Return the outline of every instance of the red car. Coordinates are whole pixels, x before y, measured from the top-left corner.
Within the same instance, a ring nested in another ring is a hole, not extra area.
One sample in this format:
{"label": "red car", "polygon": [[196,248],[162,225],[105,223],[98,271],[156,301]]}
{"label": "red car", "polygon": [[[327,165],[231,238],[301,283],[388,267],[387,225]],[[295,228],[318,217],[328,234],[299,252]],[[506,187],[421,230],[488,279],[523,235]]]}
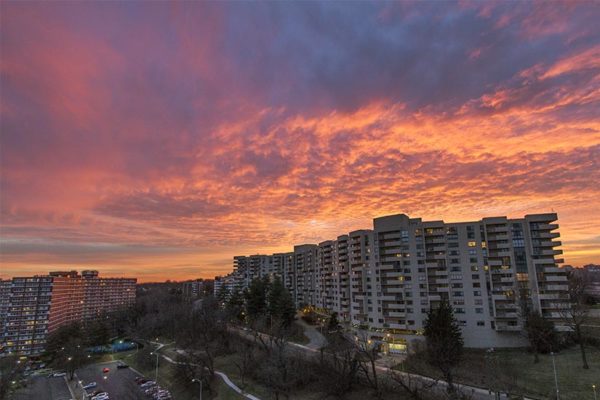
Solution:
{"label": "red car", "polygon": [[107,373],[111,370],[110,369],[106,367],[102,369],[103,373]]}

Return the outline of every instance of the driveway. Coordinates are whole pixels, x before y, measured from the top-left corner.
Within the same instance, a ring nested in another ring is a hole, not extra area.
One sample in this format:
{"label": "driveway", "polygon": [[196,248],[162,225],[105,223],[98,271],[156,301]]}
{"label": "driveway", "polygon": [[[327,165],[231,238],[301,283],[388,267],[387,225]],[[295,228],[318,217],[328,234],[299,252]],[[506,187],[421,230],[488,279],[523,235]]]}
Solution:
{"label": "driveway", "polygon": [[309,348],[314,350],[318,350],[323,347],[327,346],[328,342],[324,335],[319,332],[315,326],[309,324],[301,318],[299,317],[296,322],[301,325],[304,329],[304,334],[309,338],[309,342],[305,346]]}
{"label": "driveway", "polygon": [[[139,375],[129,368],[121,369],[117,369],[117,362],[102,363],[89,365],[76,371],[78,379],[85,385],[91,382],[95,382],[99,385],[91,391],[99,390],[106,391],[109,395],[111,400],[129,399],[134,400],[147,400],[134,380]],[[111,371],[103,374],[102,369],[108,367]]]}
{"label": "driveway", "polygon": [[71,400],[71,395],[66,383],[64,377],[58,377],[48,378],[44,376],[31,377],[27,387],[21,389],[13,395],[13,400],[29,400],[33,399],[40,400]]}

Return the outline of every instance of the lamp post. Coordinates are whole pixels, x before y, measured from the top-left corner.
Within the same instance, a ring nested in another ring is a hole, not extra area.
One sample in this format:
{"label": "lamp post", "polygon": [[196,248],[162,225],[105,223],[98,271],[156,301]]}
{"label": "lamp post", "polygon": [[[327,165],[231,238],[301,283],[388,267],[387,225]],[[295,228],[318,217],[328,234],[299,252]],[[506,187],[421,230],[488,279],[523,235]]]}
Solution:
{"label": "lamp post", "polygon": [[156,357],[155,377],[155,382],[158,383],[158,377],[159,359],[159,354],[157,353],[152,352],[151,355],[155,355]]}
{"label": "lamp post", "polygon": [[203,400],[202,399],[203,383],[201,379],[197,379],[196,378],[192,379],[192,382],[196,382],[200,384],[199,396],[199,400]]}
{"label": "lamp post", "polygon": [[594,400],[597,400],[597,398],[596,385],[594,384],[592,384],[592,387],[594,395]]}
{"label": "lamp post", "polygon": [[551,352],[550,354],[552,358],[553,367],[554,373],[555,386],[556,392],[556,400],[558,400],[560,399],[559,394],[559,390],[558,383],[556,366],[555,361],[555,356],[554,352]]}

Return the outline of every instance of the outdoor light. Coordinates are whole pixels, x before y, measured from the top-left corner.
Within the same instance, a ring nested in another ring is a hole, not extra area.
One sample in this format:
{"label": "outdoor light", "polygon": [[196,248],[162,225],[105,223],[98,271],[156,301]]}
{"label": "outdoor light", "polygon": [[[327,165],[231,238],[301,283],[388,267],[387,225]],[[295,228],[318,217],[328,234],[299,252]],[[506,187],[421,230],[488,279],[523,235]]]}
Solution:
{"label": "outdoor light", "polygon": [[10,382],[14,385],[15,383],[16,385],[16,381],[15,381]]}
{"label": "outdoor light", "polygon": [[103,379],[106,380],[107,378],[107,376],[103,376]]}
{"label": "outdoor light", "polygon": [[72,357],[68,357],[68,361],[71,361],[72,359]]}

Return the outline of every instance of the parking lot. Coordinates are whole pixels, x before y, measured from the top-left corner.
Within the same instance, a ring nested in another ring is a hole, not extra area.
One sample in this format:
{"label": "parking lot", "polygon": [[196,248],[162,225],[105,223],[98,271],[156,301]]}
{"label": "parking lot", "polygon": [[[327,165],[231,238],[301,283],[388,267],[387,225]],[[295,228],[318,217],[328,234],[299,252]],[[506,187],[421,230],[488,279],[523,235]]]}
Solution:
{"label": "parking lot", "polygon": [[[96,364],[90,365],[77,371],[78,379],[85,385],[91,382],[96,382],[98,386],[87,392],[92,392],[96,390],[101,390],[107,392],[112,400],[149,400],[143,394],[134,380],[139,375],[129,368],[121,369],[117,369],[117,362]],[[103,368],[109,368],[111,372],[103,373]]]}
{"label": "parking lot", "polygon": [[71,395],[66,383],[64,377],[47,378],[46,376],[37,376],[30,379],[26,387],[19,390],[13,395],[13,400],[29,400],[33,399],[38,400],[71,400]]}

